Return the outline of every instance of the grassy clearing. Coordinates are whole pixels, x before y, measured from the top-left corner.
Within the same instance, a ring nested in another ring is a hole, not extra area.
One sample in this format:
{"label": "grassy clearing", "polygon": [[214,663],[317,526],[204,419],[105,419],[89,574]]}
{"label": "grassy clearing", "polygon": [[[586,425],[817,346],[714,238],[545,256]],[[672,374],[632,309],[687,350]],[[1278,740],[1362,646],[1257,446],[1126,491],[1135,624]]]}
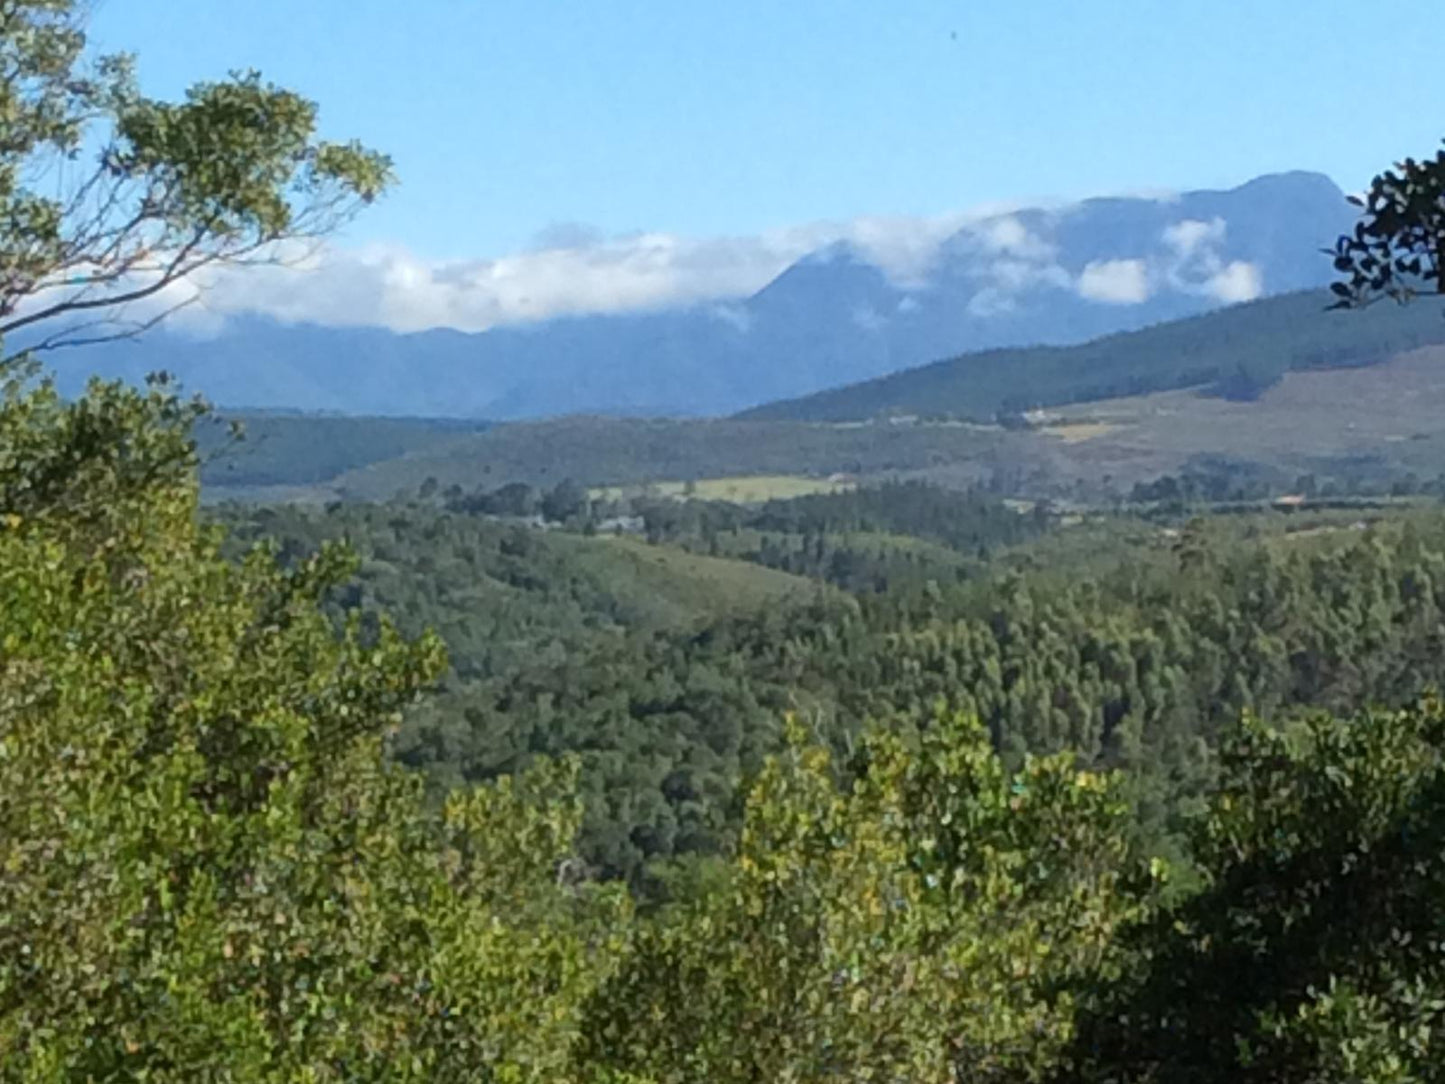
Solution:
{"label": "grassy clearing", "polygon": [[1068,423],[1047,427],[1044,432],[1068,444],[1080,443],[1106,435],[1116,428],[1114,424],[1103,422],[1081,422],[1077,423]]}
{"label": "grassy clearing", "polygon": [[857,484],[850,480],[821,478],[798,475],[761,475],[700,479],[694,482],[664,481],[638,486],[614,486],[594,488],[591,492],[596,499],[615,499],[643,494],[676,499],[720,500],[743,504],[758,503],[773,499],[787,499],[818,493],[834,493],[852,489]]}
{"label": "grassy clearing", "polygon": [[785,599],[796,599],[831,590],[809,579],[738,560],[695,554],[671,547],[650,545],[630,537],[573,538],[551,538],[552,543],[570,547],[575,565],[604,577],[620,597],[646,598],[655,625],[681,626],[701,614],[713,617],[746,615],[763,610]]}

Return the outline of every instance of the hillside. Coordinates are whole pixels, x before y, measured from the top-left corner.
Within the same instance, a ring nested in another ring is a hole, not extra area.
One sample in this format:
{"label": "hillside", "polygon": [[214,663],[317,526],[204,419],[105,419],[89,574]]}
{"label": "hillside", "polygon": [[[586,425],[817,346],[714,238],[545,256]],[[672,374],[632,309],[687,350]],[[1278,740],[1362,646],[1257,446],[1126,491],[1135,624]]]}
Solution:
{"label": "hillside", "polygon": [[432,625],[452,641],[454,665],[471,674],[500,672],[614,637],[619,631],[688,633],[709,622],[752,615],[785,603],[810,601],[830,592],[814,581],[752,563],[645,545],[631,539],[534,530],[474,516],[450,516],[431,507],[349,504],[326,510],[294,506],[262,507],[222,505],[211,516],[231,528],[230,549],[235,555],[263,536],[280,540],[286,560],[314,551],[324,542],[345,539],[362,561],[357,578],[339,603],[385,610],[413,636]]}
{"label": "hillside", "polygon": [[[202,479],[207,485],[231,487],[303,486],[328,480],[344,472],[384,460],[422,452],[451,439],[487,428],[485,423],[441,419],[369,417],[273,412],[222,410],[213,420],[222,424],[202,424],[195,432],[202,460]],[[231,435],[230,422],[243,426],[239,441]]]}
{"label": "hillside", "polygon": [[897,414],[989,420],[1005,412],[1188,387],[1209,387],[1224,396],[1250,398],[1289,371],[1368,365],[1422,345],[1445,342],[1445,324],[1438,306],[1425,303],[1407,307],[1381,306],[1362,312],[1325,312],[1327,294],[1299,291],[1073,346],[1001,350],[963,355],[883,377],[749,410],[738,417],[760,420],[848,421]]}
{"label": "hillside", "polygon": [[[568,477],[582,484],[631,491],[649,484],[658,495],[745,500],[831,489],[876,477],[919,477],[962,487],[984,483],[1003,493],[1094,498],[1167,474],[1199,470],[1249,475],[1278,495],[1306,474],[1348,486],[1434,478],[1445,470],[1445,348],[1435,346],[1400,353],[1374,365],[1290,370],[1251,399],[1230,399],[1196,387],[1052,407],[1045,425],[1030,430],[955,421],[816,422],[747,420],[656,420],[585,418],[501,425],[476,433],[437,423],[393,428],[388,421],[327,418],[267,418],[261,431],[272,438],[245,443],[207,464],[207,497],[284,500],[387,499],[400,492],[415,492],[429,479],[469,491],[518,482],[545,489]],[[1396,341],[1445,332],[1439,315],[1422,306],[1402,313],[1380,308],[1380,314],[1411,317],[1390,331]],[[233,485],[228,456],[252,454],[251,476],[271,478],[271,485]],[[1360,353],[1332,359],[1372,358],[1380,340],[1358,340]]]}
{"label": "hillside", "polygon": [[925,468],[939,462],[982,463],[1005,435],[996,431],[957,427],[936,431],[898,427],[848,427],[781,422],[582,418],[499,425],[480,433],[458,436],[408,454],[342,473],[315,490],[316,498],[386,499],[401,491],[414,491],[431,477],[444,488],[456,484],[468,489],[514,481],[546,487],[566,478],[591,486],[640,484],[654,481],[785,475],[876,474]]}

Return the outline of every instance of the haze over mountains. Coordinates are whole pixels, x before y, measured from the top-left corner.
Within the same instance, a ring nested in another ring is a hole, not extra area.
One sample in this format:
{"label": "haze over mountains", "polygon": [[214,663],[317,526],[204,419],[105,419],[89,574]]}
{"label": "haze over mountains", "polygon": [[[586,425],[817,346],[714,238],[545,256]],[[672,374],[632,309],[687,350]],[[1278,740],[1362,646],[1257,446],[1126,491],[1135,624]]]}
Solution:
{"label": "haze over mountains", "polygon": [[941,243],[925,271],[907,278],[891,275],[853,244],[833,244],[799,260],[756,294],[665,311],[569,317],[469,334],[443,328],[402,335],[382,328],[288,324],[257,313],[230,318],[216,335],[198,338],[178,328],[156,332],[138,341],[91,348],[57,361],[59,370],[138,378],[155,369],[167,369],[220,405],[379,414],[515,419],[577,413],[717,415],[875,377],[969,351],[1014,345],[1075,343],[1273,294],[1319,286],[1328,281],[1331,266],[1318,252],[1354,218],[1340,188],[1323,175],[1298,172],[1265,176],[1231,190],[1190,192],[1174,198],[1110,198],[986,217],[969,223]]}

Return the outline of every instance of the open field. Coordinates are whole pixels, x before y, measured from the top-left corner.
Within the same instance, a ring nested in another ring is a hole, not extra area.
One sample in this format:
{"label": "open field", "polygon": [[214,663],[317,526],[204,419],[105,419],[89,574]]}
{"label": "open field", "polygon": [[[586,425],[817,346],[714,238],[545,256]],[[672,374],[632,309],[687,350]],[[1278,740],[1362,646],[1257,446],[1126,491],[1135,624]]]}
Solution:
{"label": "open field", "polygon": [[1115,429],[1112,423],[1081,421],[1073,423],[1066,423],[1047,427],[1042,431],[1046,434],[1062,441],[1066,444],[1076,444],[1103,436]]}
{"label": "open field", "polygon": [[850,480],[799,475],[760,475],[700,479],[694,482],[668,481],[642,485],[598,487],[590,491],[596,499],[619,499],[632,496],[647,495],[678,499],[690,497],[703,500],[719,500],[745,504],[777,499],[788,499],[818,493],[833,493],[855,488],[856,483]]}
{"label": "open field", "polygon": [[1364,368],[1290,373],[1254,401],[1237,402],[1183,390],[1058,408],[1066,429],[1087,429],[1091,436],[1071,442],[1068,465],[1076,474],[1128,476],[1167,473],[1200,456],[1225,456],[1297,473],[1323,472],[1348,466],[1385,473],[1411,471],[1432,476],[1445,469],[1445,348],[1431,347],[1406,353],[1385,363]]}
{"label": "open field", "polygon": [[759,611],[788,599],[798,600],[821,594],[833,594],[832,589],[808,579],[743,561],[690,553],[670,547],[649,545],[635,538],[608,536],[591,539],[555,538],[554,543],[571,549],[571,559],[580,570],[589,570],[615,587],[620,594],[646,598],[658,625],[682,626],[701,612],[715,617],[744,615]]}

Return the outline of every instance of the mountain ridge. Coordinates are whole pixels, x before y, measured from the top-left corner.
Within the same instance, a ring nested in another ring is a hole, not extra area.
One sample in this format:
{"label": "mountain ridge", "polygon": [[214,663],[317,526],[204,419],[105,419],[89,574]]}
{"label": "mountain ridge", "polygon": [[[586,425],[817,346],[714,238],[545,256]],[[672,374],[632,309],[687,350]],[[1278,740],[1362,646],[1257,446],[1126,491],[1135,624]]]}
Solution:
{"label": "mountain ridge", "polygon": [[898,281],[854,244],[833,244],[802,257],[749,297],[651,312],[573,316],[470,333],[441,328],[401,334],[378,328],[287,324],[254,314],[232,318],[219,334],[203,340],[169,329],[136,341],[80,350],[85,370],[138,381],[147,372],[164,368],[220,405],[508,420],[587,412],[635,415],[717,416],[864,381],[965,352],[1029,344],[1067,345],[1210,310],[1231,299],[1324,285],[1330,269],[1317,251],[1348,225],[1353,213],[1332,180],[1318,173],[1293,172],[1259,177],[1233,189],[1190,192],[1168,199],[1102,197],[1059,208],[1027,208],[970,221],[945,239],[916,281]]}

